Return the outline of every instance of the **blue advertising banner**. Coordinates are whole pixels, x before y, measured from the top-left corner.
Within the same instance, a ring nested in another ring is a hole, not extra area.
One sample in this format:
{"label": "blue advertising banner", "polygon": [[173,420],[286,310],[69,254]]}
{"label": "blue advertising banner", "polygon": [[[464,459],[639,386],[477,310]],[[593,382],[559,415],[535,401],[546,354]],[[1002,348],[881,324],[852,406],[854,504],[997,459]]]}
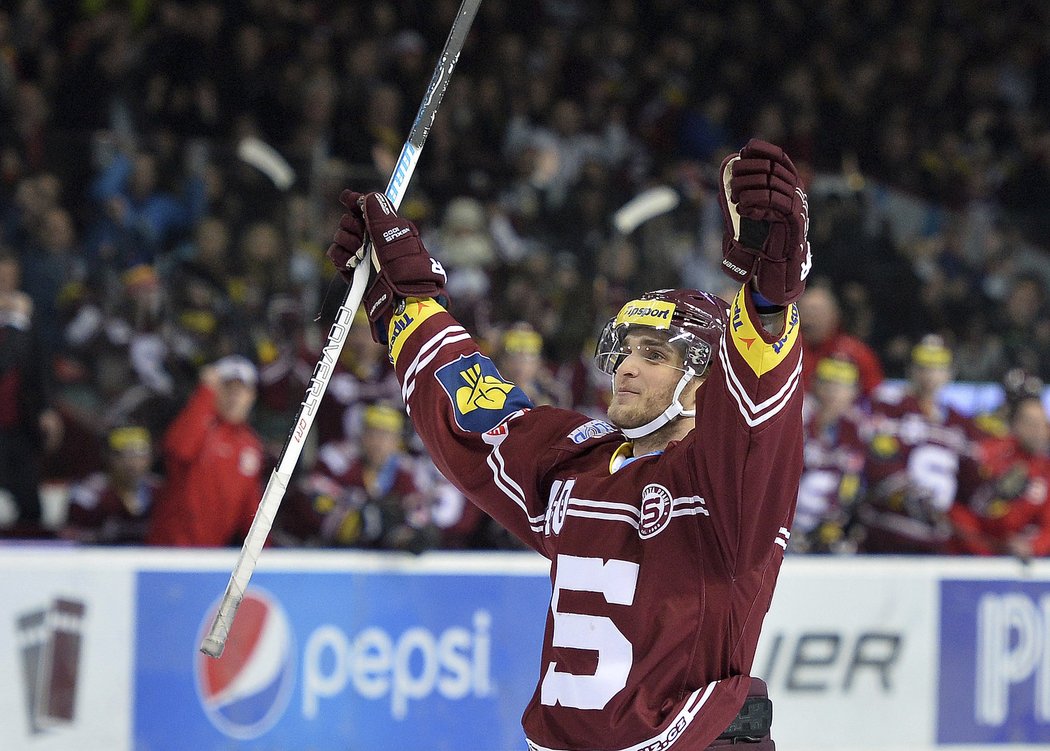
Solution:
{"label": "blue advertising banner", "polygon": [[940,744],[1038,744],[1045,748],[1050,742],[1050,581],[1019,581],[945,580],[941,582],[940,657],[937,739]]}
{"label": "blue advertising banner", "polygon": [[524,745],[519,719],[535,688],[543,623],[550,596],[547,577],[443,574],[258,572],[240,608],[223,657],[217,661],[201,654],[197,648],[217,606],[228,577],[215,573],[154,571],[138,574],[134,692],[134,747],[151,751],[366,749],[370,751],[454,751],[522,749]]}

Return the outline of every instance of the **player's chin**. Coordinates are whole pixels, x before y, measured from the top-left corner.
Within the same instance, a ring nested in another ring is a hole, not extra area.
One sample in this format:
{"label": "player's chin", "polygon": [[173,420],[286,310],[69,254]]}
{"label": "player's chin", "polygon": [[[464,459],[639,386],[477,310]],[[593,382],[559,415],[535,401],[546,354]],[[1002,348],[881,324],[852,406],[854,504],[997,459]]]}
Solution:
{"label": "player's chin", "polygon": [[607,410],[607,416],[609,421],[615,426],[620,429],[630,429],[639,427],[647,422],[643,419],[639,409],[617,402],[614,397],[614,401]]}

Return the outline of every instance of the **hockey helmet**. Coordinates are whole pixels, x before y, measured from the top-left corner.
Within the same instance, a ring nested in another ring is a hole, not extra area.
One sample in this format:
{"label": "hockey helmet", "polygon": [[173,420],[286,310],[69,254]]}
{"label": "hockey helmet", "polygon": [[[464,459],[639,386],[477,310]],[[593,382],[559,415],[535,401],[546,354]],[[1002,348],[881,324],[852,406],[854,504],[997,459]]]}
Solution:
{"label": "hockey helmet", "polygon": [[649,292],[625,304],[616,316],[608,321],[598,340],[595,353],[595,361],[600,370],[612,376],[624,357],[623,343],[627,333],[639,326],[669,332],[669,342],[678,346],[683,355],[684,367],[690,369],[693,375],[700,375],[705,372],[724,332],[728,319],[728,303],[711,294],[693,289],[667,289]]}

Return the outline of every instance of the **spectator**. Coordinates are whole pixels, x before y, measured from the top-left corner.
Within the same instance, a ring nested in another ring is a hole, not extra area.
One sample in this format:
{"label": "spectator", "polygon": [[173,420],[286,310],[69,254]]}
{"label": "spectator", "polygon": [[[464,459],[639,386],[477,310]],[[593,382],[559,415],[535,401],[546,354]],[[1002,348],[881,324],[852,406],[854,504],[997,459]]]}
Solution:
{"label": "spectator", "polygon": [[998,327],[1004,342],[1006,362],[1009,367],[1019,367],[1045,380],[1050,380],[1050,312],[1047,307],[1046,282],[1038,273],[1026,273],[1020,275],[1014,280],[1001,311]]}
{"label": "spectator", "polygon": [[[376,344],[371,337],[363,308],[357,311],[316,419],[316,427],[319,445],[346,439],[356,440],[360,436],[361,412],[365,405],[376,403],[401,403],[401,391],[384,346]],[[308,378],[317,359],[314,353],[303,353],[300,368]]]}
{"label": "spectator", "polygon": [[858,365],[861,395],[869,399],[883,379],[882,367],[877,355],[862,341],[843,330],[841,324],[841,312],[834,292],[825,284],[810,284],[799,302],[800,323],[803,346],[803,384],[807,391],[811,388],[816,365],[825,357],[837,353],[844,353]]}
{"label": "spectator", "polygon": [[506,379],[518,385],[536,406],[547,405],[564,408],[569,408],[571,399],[567,388],[556,380],[544,361],[542,336],[527,323],[516,323],[506,329],[499,337],[494,359],[498,369]]}
{"label": "spectator", "polygon": [[958,497],[969,492],[977,477],[976,449],[979,432],[971,420],[952,408],[940,405],[939,396],[952,377],[952,354],[940,336],[927,335],[912,349],[909,383],[902,393],[878,393],[872,405],[871,441],[864,474],[867,493],[857,510],[861,536],[860,549],[865,552],[890,553],[944,553],[950,535],[949,510]]}
{"label": "spectator", "polygon": [[806,394],[803,407],[803,423],[805,432],[804,463],[789,548],[793,552],[856,552],[856,543],[846,535],[848,525],[852,518],[856,501],[861,497],[863,472],[866,451],[864,419],[857,402],[859,395],[859,370],[854,362],[844,355],[832,355],[821,360],[815,368],[812,390]]}
{"label": "spectator", "polygon": [[354,547],[421,552],[438,544],[439,533],[432,521],[427,498],[416,485],[412,462],[403,449],[404,419],[400,410],[385,405],[368,405],[363,411],[360,444],[344,440],[321,446],[315,468],[303,482],[296,501],[282,517],[284,529],[304,544],[329,547]]}
{"label": "spectator", "polygon": [[42,509],[39,491],[42,456],[61,442],[61,418],[51,406],[49,392],[50,370],[39,349],[33,316],[33,303],[29,296],[20,290],[20,265],[17,255],[0,247],[0,487],[12,495],[16,510],[13,533],[37,534],[41,532]]}
{"label": "spectator", "polygon": [[199,175],[191,175],[181,196],[168,192],[161,187],[162,166],[158,164],[158,156],[145,148],[132,153],[118,152],[91,184],[91,195],[99,210],[98,221],[92,229],[92,246],[96,254],[103,256],[123,256],[123,266],[141,263],[153,264],[158,256],[205,216],[206,207],[204,179]]}
{"label": "spectator", "polygon": [[1023,558],[1050,555],[1050,419],[1039,395],[1027,395],[1011,404],[1009,414],[1010,433],[1007,437],[990,439],[981,446],[981,482],[965,503],[956,504],[951,509],[951,518],[955,530],[952,551],[979,555],[1013,555]]}
{"label": "spectator", "polygon": [[240,355],[230,355],[202,369],[199,386],[167,431],[162,445],[166,476],[158,497],[146,541],[151,545],[213,547],[240,544],[248,532],[262,493],[263,449],[261,441],[247,422],[256,398],[257,374],[254,364]]}
{"label": "spectator", "polygon": [[96,544],[141,544],[145,539],[151,510],[161,479],[150,471],[153,460],[152,442],[148,431],[142,426],[126,425],[111,429],[106,438],[107,468],[73,484],[70,489],[68,514],[61,536],[81,543]]}

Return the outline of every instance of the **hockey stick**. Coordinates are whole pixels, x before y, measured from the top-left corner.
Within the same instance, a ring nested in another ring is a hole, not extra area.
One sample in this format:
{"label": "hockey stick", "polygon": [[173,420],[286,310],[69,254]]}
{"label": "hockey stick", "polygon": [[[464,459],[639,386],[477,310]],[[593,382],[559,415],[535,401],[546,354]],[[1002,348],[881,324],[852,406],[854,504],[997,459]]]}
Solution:
{"label": "hockey stick", "polygon": [[622,235],[628,235],[642,224],[677,207],[680,202],[680,196],[674,189],[668,186],[658,186],[647,189],[635,196],[616,211],[612,218],[613,224],[618,233]]}
{"label": "hockey stick", "polygon": [[[298,460],[351,325],[355,312],[360,305],[369,280],[371,243],[366,246],[364,259],[357,267],[343,303],[338,311],[277,465],[270,477],[211,627],[200,646],[201,652],[215,658],[221,655],[237,612]],[[399,207],[415,169],[424,143],[428,135],[481,0],[463,0],[412,127],[389,180],[385,193],[395,208]]]}

